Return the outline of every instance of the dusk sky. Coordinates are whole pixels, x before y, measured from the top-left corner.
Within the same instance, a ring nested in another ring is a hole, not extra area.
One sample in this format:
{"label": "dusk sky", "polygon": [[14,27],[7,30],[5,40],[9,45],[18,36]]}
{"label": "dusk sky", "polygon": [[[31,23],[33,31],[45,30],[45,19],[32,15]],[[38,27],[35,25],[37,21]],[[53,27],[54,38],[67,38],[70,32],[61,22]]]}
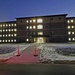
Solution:
{"label": "dusk sky", "polygon": [[15,18],[22,17],[27,17],[36,16],[40,16],[41,14],[41,16],[45,15],[49,15],[64,14],[68,14],[68,16],[74,16],[75,18],[75,0],[0,0],[0,21],[8,21],[15,20]]}

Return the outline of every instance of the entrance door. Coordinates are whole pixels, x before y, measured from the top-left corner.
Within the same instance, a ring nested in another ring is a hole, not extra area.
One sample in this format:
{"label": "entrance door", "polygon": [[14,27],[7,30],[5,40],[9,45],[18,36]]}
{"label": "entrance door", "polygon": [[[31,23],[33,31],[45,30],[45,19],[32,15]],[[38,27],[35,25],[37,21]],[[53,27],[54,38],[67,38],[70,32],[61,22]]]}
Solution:
{"label": "entrance door", "polygon": [[40,38],[37,38],[37,43],[44,43],[44,39],[42,37],[38,37]]}
{"label": "entrance door", "polygon": [[34,42],[39,43],[45,43],[46,42],[46,38],[42,37],[37,37],[39,38],[34,38]]}

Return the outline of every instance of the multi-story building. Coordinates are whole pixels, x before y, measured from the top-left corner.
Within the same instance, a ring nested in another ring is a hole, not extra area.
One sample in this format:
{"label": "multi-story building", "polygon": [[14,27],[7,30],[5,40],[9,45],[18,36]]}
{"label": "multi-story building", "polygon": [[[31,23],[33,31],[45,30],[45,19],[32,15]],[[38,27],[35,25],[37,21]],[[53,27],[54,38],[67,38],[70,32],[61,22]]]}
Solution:
{"label": "multi-story building", "polygon": [[16,42],[17,32],[17,27],[16,29],[17,24],[16,26],[16,21],[13,21],[9,22],[0,22],[0,43],[7,43],[12,42]]}
{"label": "multi-story building", "polygon": [[53,42],[75,42],[75,34],[74,36],[75,32],[75,17],[67,17],[66,18],[67,14],[61,14],[57,15],[54,15],[42,16],[28,17],[16,18],[16,21],[8,22],[0,22],[0,43],[4,43],[15,42],[26,42],[30,43],[29,42],[33,43],[34,42],[38,43]]}
{"label": "multi-story building", "polygon": [[68,37],[68,42],[75,42],[75,17],[68,17],[67,19],[66,17],[67,23],[67,29],[68,31],[67,32],[68,36],[67,39]]}

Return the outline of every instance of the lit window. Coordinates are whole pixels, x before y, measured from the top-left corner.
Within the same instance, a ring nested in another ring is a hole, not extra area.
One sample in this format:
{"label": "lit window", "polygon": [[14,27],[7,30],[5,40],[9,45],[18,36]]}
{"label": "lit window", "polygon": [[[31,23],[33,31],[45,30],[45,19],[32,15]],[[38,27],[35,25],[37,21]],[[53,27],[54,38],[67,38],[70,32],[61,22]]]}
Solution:
{"label": "lit window", "polygon": [[30,29],[32,29],[32,26],[30,26]]}
{"label": "lit window", "polygon": [[5,29],[3,29],[3,32],[5,32]]}
{"label": "lit window", "polygon": [[16,42],[16,39],[13,41]]}
{"label": "lit window", "polygon": [[10,37],[10,33],[8,36]]}
{"label": "lit window", "polygon": [[6,33],[8,31],[6,28]]}
{"label": "lit window", "polygon": [[36,26],[33,26],[33,29],[36,29]]}
{"label": "lit window", "polygon": [[26,26],[26,29],[28,29],[28,26]]}
{"label": "lit window", "polygon": [[32,21],[33,20],[30,20],[30,24]]}
{"label": "lit window", "polygon": [[10,35],[13,37],[13,34]]}
{"label": "lit window", "polygon": [[73,23],[73,20],[70,21]]}
{"label": "lit window", "polygon": [[74,32],[71,33],[74,34]]}
{"label": "lit window", "polygon": [[71,41],[71,38],[67,39],[70,41]]}
{"label": "lit window", "polygon": [[4,43],[4,40],[3,41]]}
{"label": "lit window", "polygon": [[16,26],[16,24],[13,25]]}
{"label": "lit window", "polygon": [[11,30],[12,29],[9,29],[9,33]]}
{"label": "lit window", "polygon": [[26,23],[30,22],[28,21],[27,19]]}
{"label": "lit window", "polygon": [[43,29],[43,25],[39,25],[38,24],[37,29]]}
{"label": "lit window", "polygon": [[1,40],[0,40],[1,43],[3,41]]}
{"label": "lit window", "polygon": [[3,26],[1,25],[0,25],[1,27]]}
{"label": "lit window", "polygon": [[1,38],[3,36],[1,35],[0,35]]}
{"label": "lit window", "polygon": [[70,23],[69,19],[67,22]]}
{"label": "lit window", "polygon": [[13,32],[13,29],[12,30]]}
{"label": "lit window", "polygon": [[5,25],[8,26],[8,24]]}
{"label": "lit window", "polygon": [[14,29],[14,31],[17,31],[17,29]]}
{"label": "lit window", "polygon": [[34,20],[33,18],[33,22],[36,22],[35,18]]}
{"label": "lit window", "polygon": [[29,40],[27,37],[26,41],[28,42]]}
{"label": "lit window", "polygon": [[34,38],[34,43],[36,40],[36,38]]}
{"label": "lit window", "polygon": [[74,26],[71,27],[74,28]]}
{"label": "lit window", "polygon": [[68,29],[70,29],[70,26],[68,26]]}
{"label": "lit window", "polygon": [[12,25],[13,27],[13,24]]}
{"label": "lit window", "polygon": [[43,35],[43,32],[38,32],[38,35]]}
{"label": "lit window", "polygon": [[43,21],[43,19],[39,19],[38,18],[37,23],[42,23]]}
{"label": "lit window", "polygon": [[1,30],[0,30],[1,33],[3,31]]}
{"label": "lit window", "polygon": [[7,42],[7,40],[4,41]]}
{"label": "lit window", "polygon": [[13,42],[13,40],[10,41]]}
{"label": "lit window", "polygon": [[5,36],[4,34],[3,37]]}
{"label": "lit window", "polygon": [[10,23],[9,26],[11,26]]}
{"label": "lit window", "polygon": [[7,33],[6,36],[7,38]]}
{"label": "lit window", "polygon": [[69,30],[68,34],[70,35],[71,33]]}
{"label": "lit window", "polygon": [[17,34],[14,34],[14,36],[17,36]]}
{"label": "lit window", "polygon": [[73,42],[75,39],[75,38],[72,38]]}
{"label": "lit window", "polygon": [[5,27],[5,24],[3,24],[3,27]]}
{"label": "lit window", "polygon": [[10,40],[7,41],[10,42]]}

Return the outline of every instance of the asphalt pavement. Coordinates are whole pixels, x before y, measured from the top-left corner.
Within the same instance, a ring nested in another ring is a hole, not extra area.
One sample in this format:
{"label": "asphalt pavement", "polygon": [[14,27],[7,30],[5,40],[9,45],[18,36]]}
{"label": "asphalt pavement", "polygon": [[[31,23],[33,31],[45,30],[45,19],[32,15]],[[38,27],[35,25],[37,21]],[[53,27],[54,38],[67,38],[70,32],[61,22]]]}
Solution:
{"label": "asphalt pavement", "polygon": [[75,64],[46,64],[40,63],[42,64],[39,63],[37,64],[0,64],[0,75],[75,75]]}

